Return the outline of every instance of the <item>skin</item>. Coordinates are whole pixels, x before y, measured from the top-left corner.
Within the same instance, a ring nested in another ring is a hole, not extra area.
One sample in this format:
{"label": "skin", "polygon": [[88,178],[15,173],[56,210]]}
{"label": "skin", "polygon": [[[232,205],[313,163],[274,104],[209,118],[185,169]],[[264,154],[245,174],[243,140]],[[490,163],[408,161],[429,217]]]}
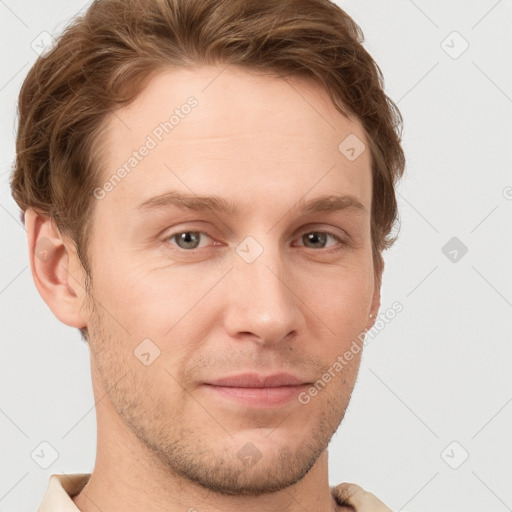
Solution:
{"label": "skin", "polygon": [[[329,487],[327,444],[343,419],[355,383],[361,356],[361,351],[306,405],[294,398],[279,406],[259,407],[232,400],[203,384],[207,380],[250,371],[266,375],[286,371],[314,384],[363,331],[372,327],[380,305],[380,276],[374,273],[371,249],[370,222],[372,184],[369,149],[350,162],[337,147],[351,133],[368,145],[360,121],[340,115],[321,86],[301,78],[258,76],[236,67],[199,67],[186,70],[167,69],[154,77],[134,102],[108,116],[102,139],[106,181],[156,127],[192,95],[199,103],[116,187],[95,204],[89,248],[92,265],[91,298],[84,290],[84,274],[71,241],[59,234],[52,221],[28,209],[26,218],[32,273],[39,292],[59,320],[70,326],[88,329],[91,369],[97,420],[97,459],[89,482],[73,501],[83,512],[139,510],[258,511],[353,510],[336,504]],[[170,190],[202,196],[217,195],[237,205],[241,215],[167,207],[142,213],[136,206],[149,198]],[[325,194],[353,195],[365,208],[305,214],[295,208],[298,199],[313,199]],[[144,339],[151,339],[161,354],[147,367],[133,353]],[[263,251],[256,260],[248,264],[235,250],[250,235]],[[47,237],[54,247],[45,261],[35,256],[39,241]],[[362,489],[346,489],[347,504],[361,505]],[[245,465],[239,455],[248,444],[260,459]],[[187,244],[172,234],[191,233]],[[327,233],[332,235],[308,238],[307,233]],[[379,510],[376,501],[366,499],[372,510]]]}

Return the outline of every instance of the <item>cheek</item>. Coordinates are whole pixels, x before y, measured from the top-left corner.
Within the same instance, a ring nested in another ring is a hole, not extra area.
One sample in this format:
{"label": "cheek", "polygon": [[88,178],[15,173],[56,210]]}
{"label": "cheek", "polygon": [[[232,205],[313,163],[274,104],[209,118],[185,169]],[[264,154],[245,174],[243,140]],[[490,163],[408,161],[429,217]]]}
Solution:
{"label": "cheek", "polygon": [[183,381],[183,369],[190,354],[179,349],[180,344],[170,346],[154,335],[153,319],[150,315],[152,309],[141,309],[140,302],[128,300],[129,294],[123,294],[123,300],[114,301],[115,294],[103,294],[101,299],[110,309],[99,306],[98,301],[90,316],[91,354],[104,384],[118,410],[123,411],[129,416],[129,411],[136,412],[146,408],[145,417],[156,418],[165,409],[169,414],[169,403],[177,404],[183,399],[180,386],[175,383]]}
{"label": "cheek", "polygon": [[[151,369],[152,378],[157,378],[154,371],[162,366],[162,373],[158,378],[172,387],[172,377],[163,370],[165,368],[180,381],[185,369],[204,338],[212,321],[211,302],[202,299],[218,278],[214,275],[208,280],[191,281],[191,272],[184,272],[183,269],[171,268],[155,271],[148,271],[145,265],[134,266],[119,264],[115,273],[111,265],[104,266],[95,280],[96,289],[95,296],[110,314],[105,320],[115,332],[110,342],[123,354],[119,359],[128,358],[128,363],[133,364],[141,371]],[[150,368],[144,368],[135,358],[136,354],[152,361]]]}
{"label": "cheek", "polygon": [[301,297],[306,297],[305,301],[317,315],[320,321],[324,323],[328,337],[339,342],[357,335],[366,328],[374,290],[373,273],[372,269],[358,264],[354,264],[334,269],[305,278],[301,287]]}
{"label": "cheek", "polygon": [[158,326],[158,320],[166,317],[169,324],[172,320],[172,306],[176,302],[179,295],[177,287],[156,278],[155,274],[148,272],[147,265],[143,262],[135,265],[124,257],[111,253],[107,261],[101,258],[102,264],[95,269],[94,280],[95,296],[101,303],[130,333],[144,331],[149,325]]}

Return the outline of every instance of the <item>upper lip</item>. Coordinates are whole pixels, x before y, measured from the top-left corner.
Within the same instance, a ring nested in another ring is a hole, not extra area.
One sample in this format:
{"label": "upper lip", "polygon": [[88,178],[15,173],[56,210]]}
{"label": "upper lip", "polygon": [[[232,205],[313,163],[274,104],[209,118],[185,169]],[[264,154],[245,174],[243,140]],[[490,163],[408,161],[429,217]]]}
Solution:
{"label": "upper lip", "polygon": [[309,383],[303,379],[288,373],[278,373],[269,375],[265,375],[254,373],[244,373],[220,378],[218,379],[207,381],[206,384],[218,386],[231,387],[264,388],[287,386],[297,386]]}

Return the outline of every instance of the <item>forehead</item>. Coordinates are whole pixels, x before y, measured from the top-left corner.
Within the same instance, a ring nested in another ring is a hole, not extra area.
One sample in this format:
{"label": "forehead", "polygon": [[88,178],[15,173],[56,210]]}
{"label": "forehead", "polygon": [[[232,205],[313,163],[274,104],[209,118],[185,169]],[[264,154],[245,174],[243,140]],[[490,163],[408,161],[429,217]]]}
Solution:
{"label": "forehead", "polygon": [[[296,77],[279,78],[259,75],[234,66],[223,67],[205,66],[186,69],[166,69],[157,74],[133,102],[109,115],[101,139],[104,182],[124,166],[123,178],[116,182],[114,191],[108,194],[106,203],[138,205],[145,199],[171,188],[206,196],[213,191],[219,195],[252,190],[253,197],[264,192],[270,202],[273,192],[292,195],[305,194],[309,190],[320,193],[351,193],[370,209],[371,167],[370,152],[363,128],[357,119],[348,119],[336,110],[324,88],[314,81]],[[355,142],[362,154],[351,160],[343,151]],[[147,147],[142,157],[139,150]]]}

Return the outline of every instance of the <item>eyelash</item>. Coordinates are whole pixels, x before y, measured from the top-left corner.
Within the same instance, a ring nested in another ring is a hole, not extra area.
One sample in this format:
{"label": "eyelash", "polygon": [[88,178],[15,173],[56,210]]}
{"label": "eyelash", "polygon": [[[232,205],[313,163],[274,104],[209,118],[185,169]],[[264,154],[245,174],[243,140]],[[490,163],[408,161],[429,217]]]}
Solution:
{"label": "eyelash", "polygon": [[[311,250],[325,254],[329,254],[337,252],[343,249],[350,244],[344,240],[336,234],[326,231],[318,230],[310,230],[312,231],[307,231],[302,234],[299,239],[305,235],[313,233],[316,234],[325,234],[331,237],[336,240],[340,244],[331,248],[321,249],[311,249]],[[164,241],[167,242],[173,239],[178,235],[185,233],[192,233],[204,235],[211,238],[205,231],[184,230],[175,232],[165,238]],[[191,249],[183,249],[175,245],[174,245],[172,250],[176,250],[180,252],[189,253],[199,250],[199,248]]]}

